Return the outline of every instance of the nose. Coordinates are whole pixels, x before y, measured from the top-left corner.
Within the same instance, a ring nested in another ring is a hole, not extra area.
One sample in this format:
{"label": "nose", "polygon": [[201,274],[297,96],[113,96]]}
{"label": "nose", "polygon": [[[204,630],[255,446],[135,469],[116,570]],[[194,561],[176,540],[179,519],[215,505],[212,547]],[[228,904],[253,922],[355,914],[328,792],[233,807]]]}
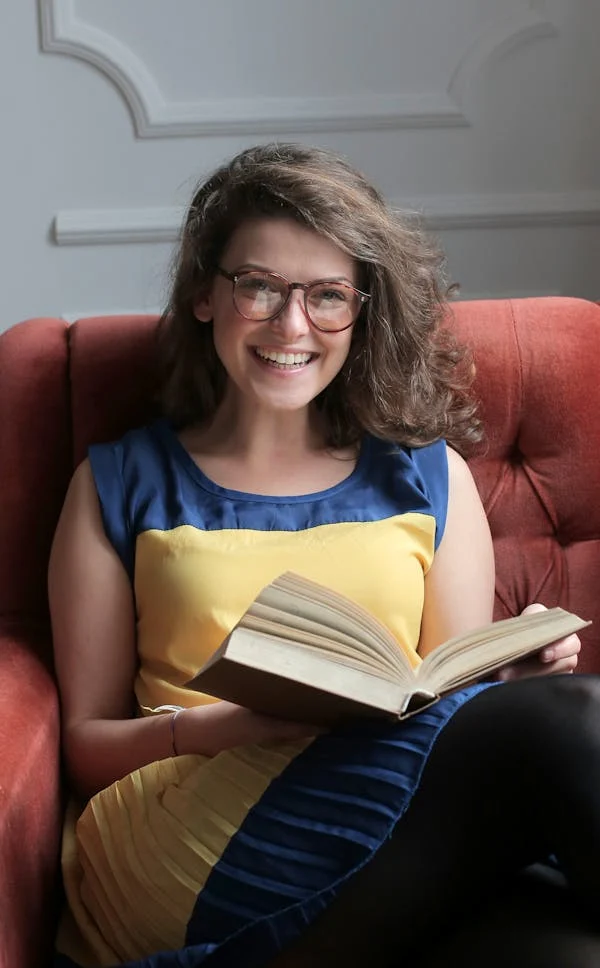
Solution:
{"label": "nose", "polygon": [[299,337],[311,331],[310,323],[306,315],[304,303],[304,293],[299,290],[292,290],[289,300],[282,311],[271,321],[271,325],[275,327],[285,338],[288,343]]}

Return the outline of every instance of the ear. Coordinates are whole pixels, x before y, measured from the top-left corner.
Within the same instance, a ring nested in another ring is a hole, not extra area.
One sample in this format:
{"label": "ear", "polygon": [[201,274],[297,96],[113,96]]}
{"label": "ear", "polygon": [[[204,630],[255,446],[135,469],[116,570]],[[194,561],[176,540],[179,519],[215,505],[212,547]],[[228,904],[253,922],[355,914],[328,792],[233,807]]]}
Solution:
{"label": "ear", "polygon": [[205,293],[198,296],[195,301],[193,307],[194,315],[199,322],[208,322],[212,321],[213,315],[211,293]]}

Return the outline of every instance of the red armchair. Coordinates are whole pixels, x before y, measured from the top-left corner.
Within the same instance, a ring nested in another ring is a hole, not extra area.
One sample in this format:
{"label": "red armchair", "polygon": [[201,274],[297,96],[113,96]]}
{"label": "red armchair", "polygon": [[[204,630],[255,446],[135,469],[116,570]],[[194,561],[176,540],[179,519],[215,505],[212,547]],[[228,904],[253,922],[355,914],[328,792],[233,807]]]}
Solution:
{"label": "red armchair", "polygon": [[[57,874],[61,816],[58,701],[52,673],[52,655],[46,596],[46,570],[51,538],[71,472],[93,440],[109,439],[150,418],[155,410],[154,320],[144,317],[108,317],[81,321],[70,327],[58,319],[38,319],[17,325],[0,337],[0,793],[0,968],[48,968],[59,883]],[[584,647],[580,669],[600,672],[600,308],[583,300],[550,298],[454,304],[451,323],[475,350],[477,384],[488,440],[486,452],[471,463],[491,523],[497,562],[496,617],[515,614],[530,601],[564,605],[595,622],[582,636]]]}

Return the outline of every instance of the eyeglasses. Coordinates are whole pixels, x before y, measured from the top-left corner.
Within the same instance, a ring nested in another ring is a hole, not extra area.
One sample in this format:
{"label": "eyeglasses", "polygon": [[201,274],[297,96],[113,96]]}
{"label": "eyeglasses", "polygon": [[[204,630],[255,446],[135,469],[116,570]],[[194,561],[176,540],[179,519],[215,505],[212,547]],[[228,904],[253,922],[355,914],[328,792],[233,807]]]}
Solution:
{"label": "eyeglasses", "polygon": [[254,321],[265,321],[276,318],[285,308],[289,301],[293,289],[303,289],[303,300],[305,313],[310,323],[318,330],[331,333],[340,332],[352,326],[359,314],[363,305],[370,299],[370,295],[342,282],[323,280],[308,283],[290,282],[278,273],[255,270],[245,270],[233,273],[217,266],[217,272],[233,283],[233,302],[238,313],[246,319]]}

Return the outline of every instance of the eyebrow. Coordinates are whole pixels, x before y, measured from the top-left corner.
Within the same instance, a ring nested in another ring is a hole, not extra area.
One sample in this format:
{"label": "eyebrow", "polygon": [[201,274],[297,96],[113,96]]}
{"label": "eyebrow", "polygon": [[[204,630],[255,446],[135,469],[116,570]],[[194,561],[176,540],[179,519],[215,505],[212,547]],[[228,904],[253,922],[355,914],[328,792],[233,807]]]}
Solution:
{"label": "eyebrow", "polygon": [[[253,271],[259,271],[280,276],[287,279],[287,277],[273,269],[259,264],[249,262],[236,267],[232,272],[240,272],[248,270]],[[351,288],[355,288],[355,283],[348,277],[341,275],[334,275],[330,276],[318,277],[314,282],[346,282]]]}

